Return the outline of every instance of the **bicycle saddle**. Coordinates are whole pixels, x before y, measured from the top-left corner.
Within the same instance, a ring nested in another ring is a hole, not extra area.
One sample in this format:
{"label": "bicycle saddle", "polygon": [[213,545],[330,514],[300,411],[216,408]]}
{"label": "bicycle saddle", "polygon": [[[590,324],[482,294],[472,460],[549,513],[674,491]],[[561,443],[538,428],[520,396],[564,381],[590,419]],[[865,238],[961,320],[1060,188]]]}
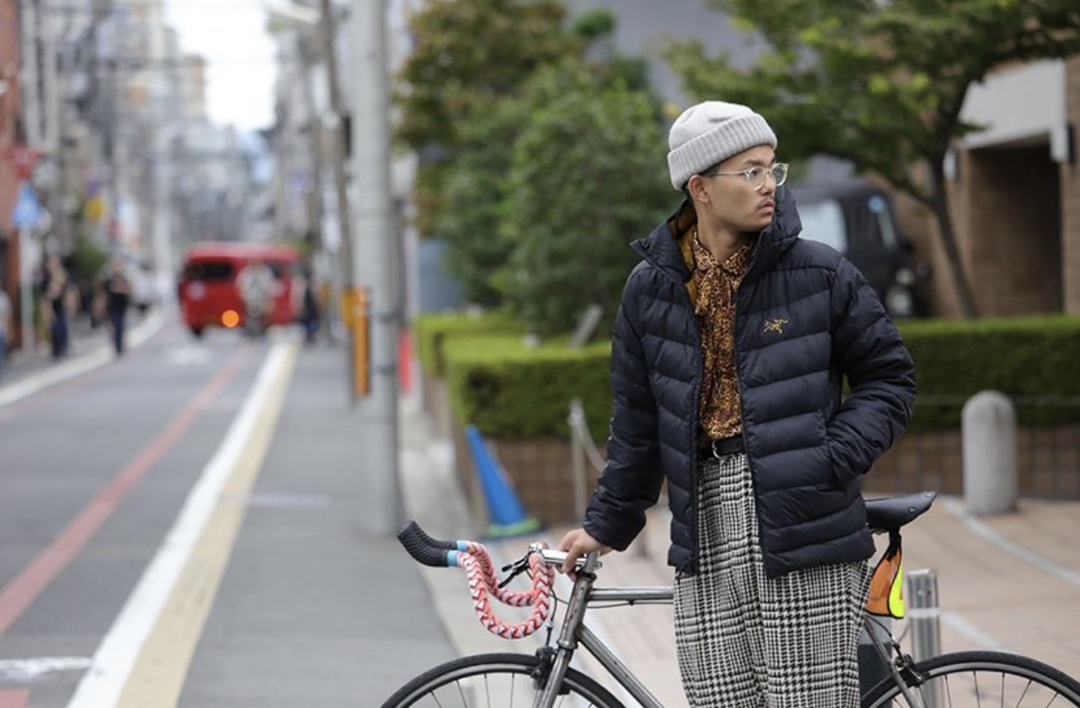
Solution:
{"label": "bicycle saddle", "polygon": [[895,531],[924,513],[931,507],[938,492],[928,491],[915,494],[869,500],[865,502],[868,524],[872,530]]}

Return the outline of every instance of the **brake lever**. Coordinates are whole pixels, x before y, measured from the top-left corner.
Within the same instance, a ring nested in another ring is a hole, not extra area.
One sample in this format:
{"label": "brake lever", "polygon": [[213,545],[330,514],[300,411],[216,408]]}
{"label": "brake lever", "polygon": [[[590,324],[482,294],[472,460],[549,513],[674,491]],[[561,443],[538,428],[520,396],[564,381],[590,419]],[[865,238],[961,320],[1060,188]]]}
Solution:
{"label": "brake lever", "polygon": [[505,576],[503,580],[498,583],[498,588],[502,589],[508,585],[511,581],[519,575],[528,570],[528,553],[527,555],[509,564],[502,567],[502,572],[510,572]]}

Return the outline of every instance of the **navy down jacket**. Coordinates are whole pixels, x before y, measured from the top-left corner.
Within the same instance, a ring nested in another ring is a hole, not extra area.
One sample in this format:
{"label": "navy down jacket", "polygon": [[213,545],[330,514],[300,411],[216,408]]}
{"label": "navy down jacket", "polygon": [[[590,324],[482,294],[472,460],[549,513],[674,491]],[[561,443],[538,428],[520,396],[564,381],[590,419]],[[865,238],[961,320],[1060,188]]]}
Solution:
{"label": "navy down jacket", "polygon": [[[798,238],[801,226],[793,198],[786,188],[779,189],[774,222],[760,234],[748,272],[738,292],[735,336],[738,379],[742,398],[744,441],[752,473],[766,573],[771,577],[807,567],[868,559],[874,551],[861,494],[861,477],[907,428],[915,398],[914,365],[897,331],[871,287],[854,266],[827,245]],[[612,354],[613,415],[607,449],[608,463],[586,512],[584,529],[598,541],[623,551],[644,526],[646,509],[657,501],[665,477],[672,516],[669,561],[680,573],[696,574],[698,567],[697,531],[699,399],[702,371],[699,329],[687,285],[691,275],[676,241],[693,208],[686,202],[675,215],[634,246],[643,259],[628,277],[615,327]],[[851,394],[842,398],[842,382],[846,375]]]}

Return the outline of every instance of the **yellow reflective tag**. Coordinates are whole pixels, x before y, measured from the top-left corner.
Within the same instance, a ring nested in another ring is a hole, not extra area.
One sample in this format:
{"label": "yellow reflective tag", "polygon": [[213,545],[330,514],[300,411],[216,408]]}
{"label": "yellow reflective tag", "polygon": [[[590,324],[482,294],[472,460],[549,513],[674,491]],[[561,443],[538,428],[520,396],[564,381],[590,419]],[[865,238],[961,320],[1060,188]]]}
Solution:
{"label": "yellow reflective tag", "polygon": [[867,605],[867,610],[870,614],[901,619],[905,616],[905,602],[903,592],[903,568],[902,549],[898,537],[879,561],[873,572]]}
{"label": "yellow reflective tag", "polygon": [[888,608],[890,616],[899,619],[904,619],[906,607],[903,591],[904,577],[903,563],[901,559],[898,569],[893,579],[888,600]]}

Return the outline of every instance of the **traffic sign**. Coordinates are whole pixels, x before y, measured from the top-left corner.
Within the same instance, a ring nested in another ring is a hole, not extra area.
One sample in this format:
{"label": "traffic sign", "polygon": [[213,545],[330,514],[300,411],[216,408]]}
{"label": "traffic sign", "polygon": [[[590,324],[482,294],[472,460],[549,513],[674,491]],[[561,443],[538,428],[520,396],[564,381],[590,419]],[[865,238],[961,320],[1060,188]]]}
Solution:
{"label": "traffic sign", "polygon": [[18,230],[36,229],[42,222],[44,218],[44,211],[31,185],[24,181],[20,186],[18,195],[11,218],[12,227]]}
{"label": "traffic sign", "polygon": [[37,164],[42,154],[38,150],[22,145],[12,145],[5,149],[4,154],[5,159],[13,165],[17,179],[23,181],[30,179]]}

